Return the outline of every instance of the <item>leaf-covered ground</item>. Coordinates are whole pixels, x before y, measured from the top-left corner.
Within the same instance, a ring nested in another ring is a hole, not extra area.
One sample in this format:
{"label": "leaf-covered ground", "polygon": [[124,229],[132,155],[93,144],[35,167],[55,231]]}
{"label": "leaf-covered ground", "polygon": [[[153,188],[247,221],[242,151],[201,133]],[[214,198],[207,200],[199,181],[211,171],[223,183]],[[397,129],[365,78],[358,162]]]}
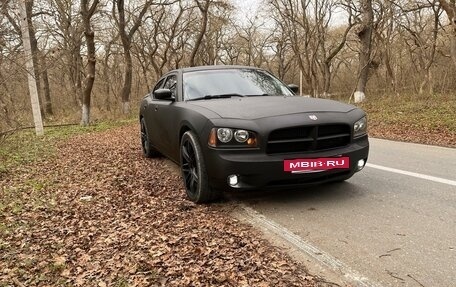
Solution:
{"label": "leaf-covered ground", "polygon": [[56,156],[34,164],[22,165],[5,174],[0,174],[0,286],[278,286],[314,286],[319,284],[318,280],[306,274],[303,267],[293,261],[282,251],[270,245],[255,231],[229,216],[229,204],[195,205],[186,200],[179,176],[171,170],[164,159],[146,160],[140,154],[137,125],[130,125],[108,131],[76,136],[60,143]]}

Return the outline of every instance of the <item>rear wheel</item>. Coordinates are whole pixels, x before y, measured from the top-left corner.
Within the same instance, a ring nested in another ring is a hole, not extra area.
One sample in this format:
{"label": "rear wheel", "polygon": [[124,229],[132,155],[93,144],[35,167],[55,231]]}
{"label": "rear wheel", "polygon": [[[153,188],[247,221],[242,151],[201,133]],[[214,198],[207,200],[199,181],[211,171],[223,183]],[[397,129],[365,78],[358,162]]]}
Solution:
{"label": "rear wheel", "polygon": [[159,154],[157,150],[153,147],[152,146],[150,142],[148,133],[146,125],[144,118],[141,118],[140,122],[141,134],[141,143],[142,147],[143,155],[148,158],[157,157]]}
{"label": "rear wheel", "polygon": [[201,203],[213,201],[217,199],[221,196],[220,192],[209,187],[208,178],[202,152],[197,138],[193,132],[187,130],[182,137],[181,141],[180,150],[181,170],[187,195],[190,200],[196,203]]}

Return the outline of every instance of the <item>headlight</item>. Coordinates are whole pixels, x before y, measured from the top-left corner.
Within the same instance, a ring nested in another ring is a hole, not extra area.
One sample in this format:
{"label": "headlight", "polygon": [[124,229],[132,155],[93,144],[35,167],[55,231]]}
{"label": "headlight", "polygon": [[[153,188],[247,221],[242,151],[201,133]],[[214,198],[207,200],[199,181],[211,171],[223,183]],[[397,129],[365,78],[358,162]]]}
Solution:
{"label": "headlight", "polygon": [[354,123],[353,127],[354,131],[354,136],[355,138],[363,135],[367,133],[367,119],[368,118],[364,117],[363,118]]}
{"label": "headlight", "polygon": [[217,137],[219,141],[223,143],[226,143],[230,142],[233,137],[233,130],[228,128],[221,128],[217,129]]}
{"label": "headlight", "polygon": [[234,138],[235,138],[237,142],[242,143],[246,142],[249,138],[249,132],[245,130],[236,130],[234,134]]}
{"label": "headlight", "polygon": [[212,147],[229,147],[233,148],[244,147],[257,147],[257,138],[256,133],[242,129],[224,128],[213,128],[210,133],[208,140],[208,145]]}

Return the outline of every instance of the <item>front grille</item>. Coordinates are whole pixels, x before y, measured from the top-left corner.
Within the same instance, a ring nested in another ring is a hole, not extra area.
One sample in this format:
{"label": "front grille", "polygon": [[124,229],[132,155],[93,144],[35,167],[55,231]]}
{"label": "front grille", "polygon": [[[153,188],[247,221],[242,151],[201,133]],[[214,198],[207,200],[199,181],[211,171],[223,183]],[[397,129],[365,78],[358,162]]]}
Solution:
{"label": "front grille", "polygon": [[289,128],[275,130],[270,133],[268,140],[266,152],[269,154],[282,153],[292,153],[318,151],[343,147],[350,143],[351,129],[350,125],[340,124],[333,124],[331,125],[309,126],[304,126]]}

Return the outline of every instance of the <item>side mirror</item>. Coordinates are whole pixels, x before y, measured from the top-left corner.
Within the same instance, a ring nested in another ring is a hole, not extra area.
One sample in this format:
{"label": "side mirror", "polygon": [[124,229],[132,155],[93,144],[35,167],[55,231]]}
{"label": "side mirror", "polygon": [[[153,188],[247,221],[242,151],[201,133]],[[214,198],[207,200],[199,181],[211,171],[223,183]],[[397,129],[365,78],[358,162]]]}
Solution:
{"label": "side mirror", "polygon": [[294,84],[289,84],[288,87],[294,94],[298,94],[299,90],[299,86]]}
{"label": "side mirror", "polygon": [[169,89],[165,89],[161,88],[163,89],[158,89],[154,91],[154,96],[156,99],[163,100],[172,100],[172,93]]}

